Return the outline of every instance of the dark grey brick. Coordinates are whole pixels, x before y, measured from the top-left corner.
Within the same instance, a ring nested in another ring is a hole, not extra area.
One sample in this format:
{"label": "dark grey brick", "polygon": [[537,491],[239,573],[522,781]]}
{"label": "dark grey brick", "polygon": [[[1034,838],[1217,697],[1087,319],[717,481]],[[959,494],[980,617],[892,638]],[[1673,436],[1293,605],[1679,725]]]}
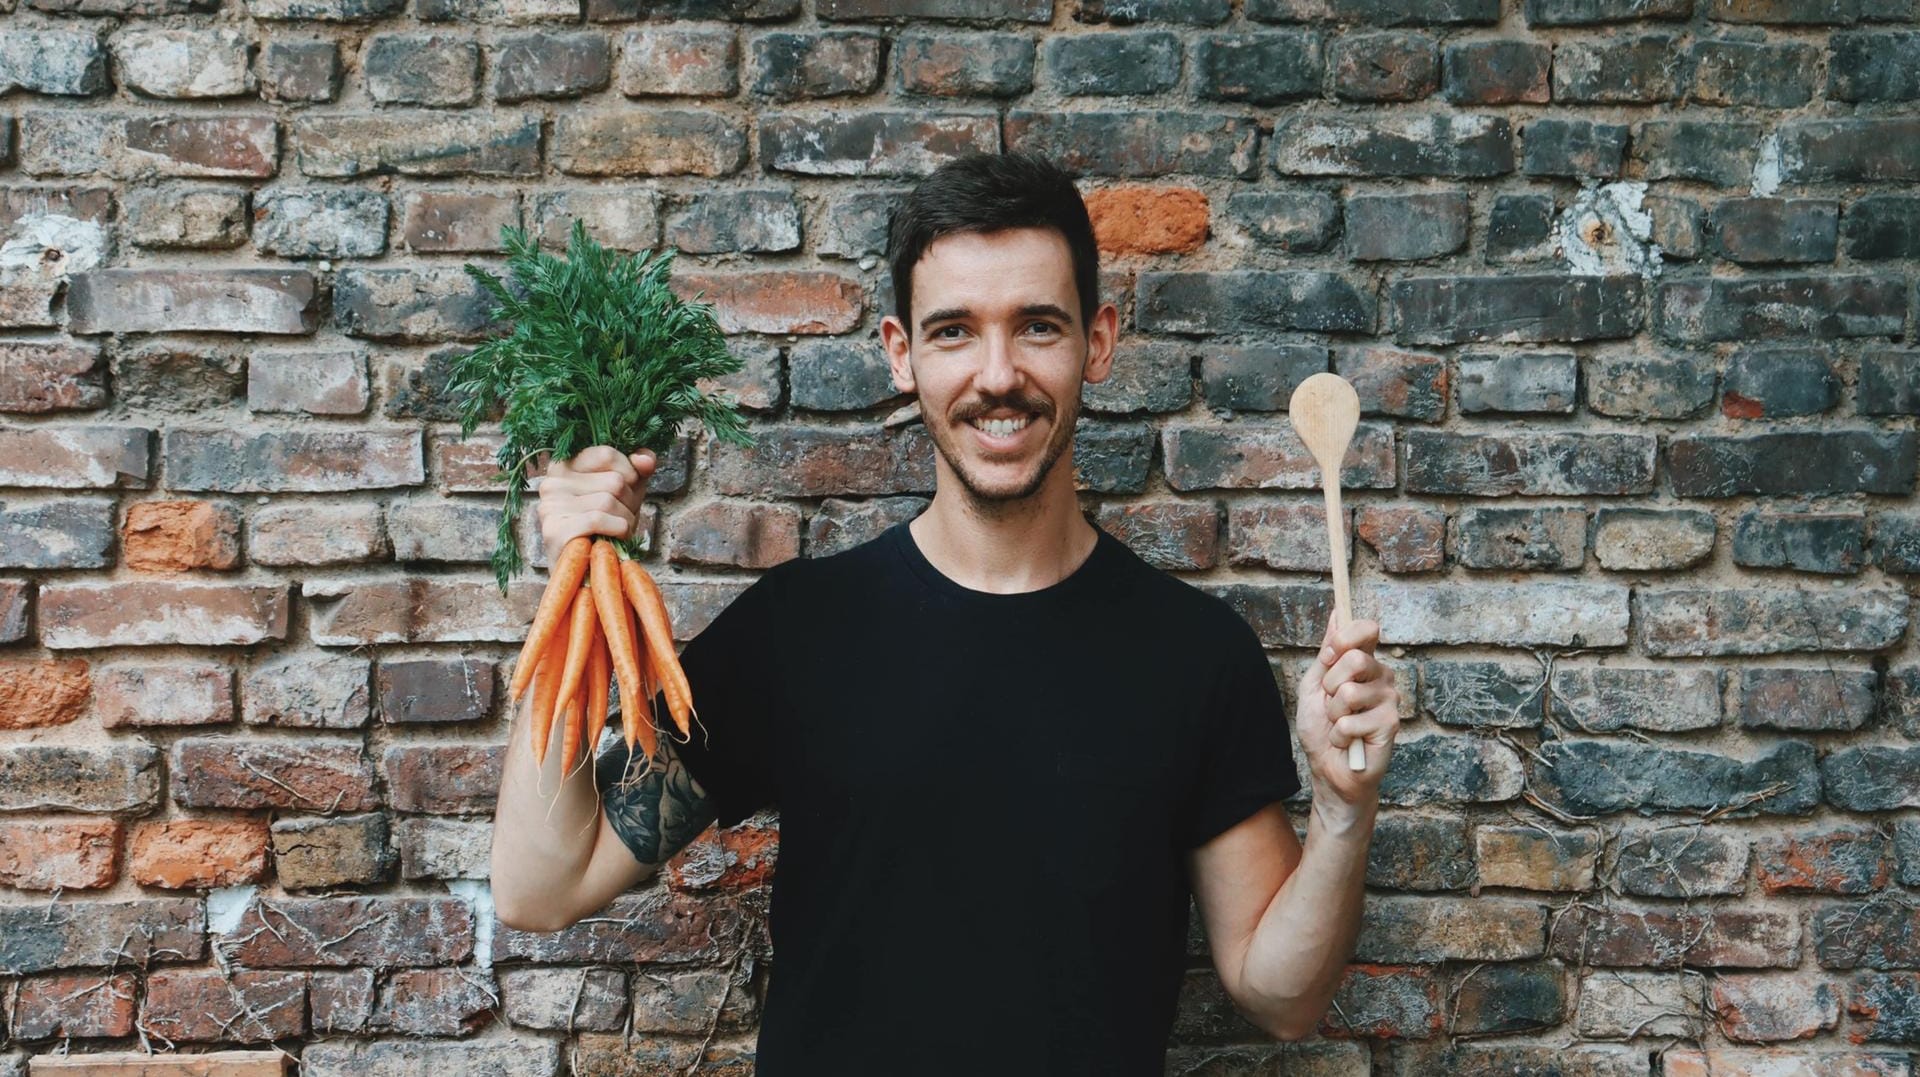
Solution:
{"label": "dark grey brick", "polygon": [[1471,209],[1468,195],[1463,191],[1357,194],[1347,198],[1345,208],[1345,229],[1349,258],[1358,261],[1396,260],[1405,261],[1433,258],[1459,251],[1466,245]]}
{"label": "dark grey brick", "polygon": [[1661,510],[1622,508],[1602,508],[1596,513],[1594,535],[1595,558],[1603,568],[1618,571],[1667,571],[1691,567],[1705,561],[1711,554],[1715,543],[1716,527],[1713,515],[1700,510]]}
{"label": "dark grey brick", "polygon": [[1458,816],[1428,817],[1389,812],[1380,814],[1368,853],[1366,883],[1370,886],[1399,890],[1426,891],[1462,890],[1473,882],[1474,862],[1466,821]]}
{"label": "dark grey brick", "polygon": [[1449,519],[1449,547],[1454,561],[1469,568],[1532,571],[1576,570],[1585,562],[1587,522],[1585,511],[1575,508],[1545,508],[1467,507]]}
{"label": "dark grey brick", "polygon": [[1698,41],[1689,52],[1692,69],[1689,97],[1694,101],[1711,105],[1795,108],[1805,104],[1813,97],[1819,53],[1813,46],[1796,43],[1768,43],[1728,40]]}
{"label": "dark grey brick", "polygon": [[776,252],[796,250],[801,244],[799,207],[791,191],[784,189],[751,189],[701,192],[690,204],[667,220],[666,241],[689,253]]}
{"label": "dark grey brick", "polygon": [[1904,330],[1907,301],[1905,282],[1892,276],[1838,275],[1672,281],[1660,285],[1655,297],[1655,322],[1660,334],[1672,340],[1691,343],[1759,338],[1806,337],[1821,339],[1869,336],[1899,336]]}
{"label": "dark grey brick", "polygon": [[381,660],[374,680],[381,719],[389,723],[462,723],[483,721],[490,715],[496,690],[493,663],[480,658],[462,657]]}
{"label": "dark grey brick", "polygon": [[1335,370],[1352,385],[1359,400],[1362,416],[1382,415],[1436,422],[1444,418],[1447,402],[1448,370],[1445,358],[1430,354],[1404,351],[1387,346],[1364,346],[1343,350],[1336,359]]}
{"label": "dark grey brick", "polygon": [[1152,331],[1199,335],[1281,329],[1333,332],[1371,332],[1376,322],[1376,305],[1372,292],[1341,276],[1317,271],[1232,270],[1217,272],[1144,272],[1139,277],[1135,322],[1140,328]]}
{"label": "dark grey brick", "polygon": [[1489,212],[1485,257],[1491,262],[1517,262],[1546,260],[1552,257],[1556,248],[1553,226],[1556,209],[1553,197],[1546,195],[1499,195]]}
{"label": "dark grey brick", "polygon": [[1072,96],[1110,96],[1156,94],[1171,89],[1179,80],[1181,69],[1180,39],[1172,33],[1146,31],[1054,37],[1047,41],[1045,58],[1051,84],[1062,93]]}
{"label": "dark grey brick", "polygon": [[1526,0],[1524,9],[1527,22],[1534,26],[1588,25],[1649,19],[1686,19],[1692,14],[1694,0]]}
{"label": "dark grey brick", "polygon": [[1082,420],[1075,430],[1073,453],[1077,488],[1100,493],[1121,493],[1136,494],[1144,491],[1153,457],[1156,438],[1154,428],[1145,423],[1101,422]]}
{"label": "dark grey brick", "polygon": [[1782,124],[1779,133],[1781,176],[1787,182],[1879,182],[1920,182],[1920,118],[1896,116],[1890,117],[1798,121]]}
{"label": "dark grey brick", "polygon": [[1473,115],[1434,115],[1386,118],[1372,123],[1333,118],[1299,117],[1285,119],[1276,126],[1272,139],[1271,168],[1281,175],[1490,177],[1511,172],[1514,167],[1513,131],[1505,119]]}
{"label": "dark grey brick", "polygon": [[1717,379],[1712,363],[1692,355],[1646,356],[1630,355],[1593,356],[1585,361],[1586,405],[1597,414],[1618,418],[1647,419],[1677,419],[1689,417],[1712,405],[1715,399]]}
{"label": "dark grey brick", "polygon": [[1396,338],[1404,343],[1445,344],[1472,342],[1548,342],[1632,337],[1642,323],[1643,286],[1638,278],[1546,275],[1520,275],[1499,277],[1429,277],[1395,281],[1389,288]]}
{"label": "dark grey brick", "polygon": [[1842,101],[1920,101],[1920,32],[1848,32],[1834,33],[1829,42],[1831,54],[1828,66],[1827,97]]}
{"label": "dark grey brick", "polygon": [[[1583,665],[1563,660],[1554,665],[1548,711],[1554,721],[1580,733],[1597,734],[1637,729],[1671,733],[1716,727],[1721,721],[1722,675],[1718,669],[1699,667],[1692,668]],[[1692,514],[1706,517],[1711,537],[1711,517],[1703,512]],[[1624,510],[1601,509],[1602,516]]]}
{"label": "dark grey brick", "polygon": [[[1920,514],[1888,512],[1878,514],[1874,520],[1871,542],[1874,561],[1887,572],[1909,575],[1920,574]],[[1920,680],[1912,685],[1916,690],[1912,697],[1909,737],[1920,740]]]}
{"label": "dark grey brick", "polygon": [[295,258],[365,258],[378,256],[386,250],[390,208],[387,196],[375,190],[302,187],[259,192],[255,199],[254,243],[262,252]]}
{"label": "dark grey brick", "polygon": [[1816,199],[1736,198],[1722,201],[1713,208],[1709,218],[1709,232],[1715,253],[1728,260],[1748,264],[1831,262],[1837,250],[1839,206],[1835,201]]}
{"label": "dark grey brick", "polygon": [[1529,175],[1546,176],[1613,178],[1620,175],[1628,143],[1629,130],[1626,126],[1575,119],[1540,119],[1527,124],[1523,131],[1522,171]]}
{"label": "dark grey brick", "polygon": [[1153,111],[1072,113],[1012,111],[1005,120],[1007,149],[1037,152],[1074,173],[1142,178],[1180,173],[1249,179],[1257,169],[1257,125],[1249,118],[1185,112]]}
{"label": "dark grey brick", "polygon": [[1535,496],[1622,495],[1648,493],[1652,491],[1656,442],[1654,435],[1609,432],[1488,434],[1406,429],[1406,492],[1482,496],[1522,495]]}
{"label": "dark grey brick", "polygon": [[571,98],[605,88],[610,82],[612,69],[611,52],[606,36],[595,32],[531,33],[503,36],[495,46],[492,63],[495,99],[503,103],[538,98]]}
{"label": "dark grey brick", "polygon": [[1194,48],[1194,91],[1201,100],[1242,101],[1259,106],[1319,96],[1322,79],[1322,56],[1320,36],[1311,33],[1278,31],[1266,33],[1210,36],[1197,39]]}
{"label": "dark grey brick", "polygon": [[1731,544],[1735,563],[1746,567],[1783,568],[1830,574],[1858,574],[1865,562],[1866,519],[1861,513],[1792,513],[1753,509],[1742,513],[1736,520]]}
{"label": "dark grey brick", "polygon": [[907,92],[944,96],[974,96],[1013,97],[1032,89],[1036,50],[1033,39],[1023,34],[996,32],[975,33],[914,33],[902,35],[894,48],[900,89]]}
{"label": "dark grey brick", "polygon": [[1236,191],[1229,196],[1225,214],[1228,221],[1243,229],[1257,242],[1292,252],[1313,252],[1326,249],[1338,232],[1340,225],[1340,206],[1332,196],[1318,190],[1293,190],[1289,191]]}
{"label": "dark grey brick", "polygon": [[1548,802],[1573,814],[1592,815],[1623,812],[1704,811],[1732,808],[1725,816],[1737,818],[1761,814],[1805,814],[1818,805],[1821,787],[1812,746],[1803,742],[1782,742],[1755,754],[1751,760],[1732,758],[1723,753],[1685,750],[1620,741],[1559,738],[1541,744],[1539,759],[1528,759],[1529,784]]}
{"label": "dark grey brick", "polygon": [[916,111],[832,113],[821,115],[765,115],[760,122],[759,157],[764,168],[808,175],[849,176],[916,176],[929,172],[947,161],[976,152],[993,152],[999,147],[998,125],[993,115],[933,113]]}
{"label": "dark grey brick", "polygon": [[268,100],[290,102],[325,102],[334,100],[339,91],[341,74],[338,43],[328,40],[296,39],[271,39],[261,48],[257,65],[262,96]]}
{"label": "dark grey brick", "polygon": [[841,193],[829,202],[814,236],[814,249],[818,254],[854,260],[884,254],[887,247],[890,216],[905,196],[902,192],[868,190]]}
{"label": "dark grey brick", "polygon": [[1863,197],[1847,206],[1840,225],[1847,255],[1857,260],[1920,259],[1920,197],[1876,194]]}
{"label": "dark grey brick", "polygon": [[110,553],[115,535],[114,504],[104,499],[84,498],[33,502],[0,502],[0,568],[45,570],[52,569],[103,568],[113,564]]}
{"label": "dark grey brick", "polygon": [[[1467,1036],[1490,1035],[1546,1029],[1559,1025],[1566,1019],[1568,999],[1561,965],[1550,962],[1537,964],[1486,963],[1462,973],[1454,997],[1458,1004],[1450,1008],[1448,1032],[1463,1042]],[[1585,835],[1556,836],[1551,840],[1556,847],[1571,847],[1568,856],[1587,855],[1570,851],[1593,843]],[[1529,831],[1534,837],[1543,837],[1536,831]]]}
{"label": "dark grey brick", "polygon": [[1667,444],[1666,457],[1674,494],[1686,497],[1727,497],[1745,494],[1774,495],[1823,495],[1847,493],[1912,494],[1914,487],[1916,435],[1907,431],[1831,430],[1787,431],[1740,436],[1676,435]]}
{"label": "dark grey brick", "polygon": [[1280,411],[1286,408],[1293,392],[1308,376],[1328,370],[1328,349],[1317,345],[1247,345],[1212,348],[1202,352],[1200,374],[1206,403],[1209,407],[1243,411]]}
{"label": "dark grey brick", "polygon": [[361,61],[369,94],[380,103],[451,107],[474,103],[478,90],[479,47],[473,41],[443,33],[376,34],[368,41]]}
{"label": "dark grey brick", "polygon": [[1333,91],[1337,98],[1365,101],[1413,101],[1436,93],[1439,85],[1439,61],[1435,40],[1421,33],[1391,32],[1340,34],[1328,47],[1328,65],[1333,71]]}
{"label": "dark grey brick", "polygon": [[1883,811],[1920,806],[1920,788],[1911,780],[1916,767],[1920,767],[1920,747],[1868,746],[1835,750],[1821,760],[1820,769],[1828,802],[1841,809],[1855,811]]}
{"label": "dark grey brick", "polygon": [[1723,383],[1722,412],[1730,417],[1748,419],[1819,414],[1833,407],[1838,401],[1840,383],[1824,350],[1803,348],[1746,349],[1736,354],[1729,364]]}
{"label": "dark grey brick", "polygon": [[1083,404],[1089,413],[1122,414],[1141,412],[1161,413],[1185,410],[1191,402],[1193,391],[1191,372],[1193,349],[1180,345],[1130,343],[1122,339],[1110,377],[1105,381],[1084,387]]}
{"label": "dark grey brick", "polygon": [[1574,409],[1577,383],[1577,360],[1573,354],[1539,353],[1522,353],[1505,355],[1464,354],[1460,357],[1457,392],[1461,413],[1466,414],[1490,412],[1571,414]]}
{"label": "dark grey brick", "polygon": [[1393,762],[1380,788],[1381,803],[1398,806],[1421,807],[1444,803],[1495,803],[1519,797],[1525,777],[1516,751],[1491,738],[1467,734],[1431,733],[1397,739]]}
{"label": "dark grey brick", "polygon": [[1677,657],[1770,654],[1803,651],[1879,650],[1899,641],[1907,625],[1909,600],[1904,591],[1854,584],[1844,589],[1782,588],[1636,588],[1632,599],[1634,620],[1640,625],[1641,648],[1652,657]]}
{"label": "dark grey brick", "polygon": [[[586,0],[586,14],[589,21],[601,22],[643,19],[678,19],[721,20],[739,22],[770,22],[790,20],[800,12],[801,0]],[[823,3],[820,12],[821,18],[833,18],[841,8],[856,9],[862,0],[850,0],[846,3]],[[1029,6],[1047,0],[1029,0]],[[419,0],[423,8],[429,0]],[[434,3],[442,3],[448,0],[430,0]],[[864,15],[855,14],[847,17],[860,18]]]}
{"label": "dark grey brick", "polygon": [[1594,104],[1651,104],[1674,99],[1679,85],[1681,57],[1672,35],[1656,34],[1630,37],[1611,37],[1587,41],[1563,40],[1555,47],[1552,68],[1552,97],[1555,102]]}
{"label": "dark grey brick", "polygon": [[1425,25],[1490,24],[1498,21],[1500,12],[1499,0],[1436,0],[1432,3],[1415,5],[1392,0],[1248,0],[1245,13],[1251,20],[1271,22],[1295,22],[1328,20],[1376,25]]}
{"label": "dark grey brick", "polygon": [[808,521],[806,551],[807,557],[825,557],[851,548],[876,537],[894,524],[910,520],[924,511],[928,503],[925,498],[902,496],[871,498],[857,500],[825,499]]}
{"label": "dark grey brick", "polygon": [[1623,892],[1640,896],[1682,898],[1744,893],[1751,856],[1747,838],[1741,833],[1718,832],[1709,827],[1684,825],[1659,828],[1633,828],[1623,832],[1614,864],[1615,878]]}
{"label": "dark grey brick", "polygon": [[1905,415],[1920,414],[1920,351],[1888,349],[1863,353],[1860,358],[1856,411],[1863,415]]}
{"label": "dark grey brick", "polygon": [[912,19],[1046,23],[1052,21],[1054,0],[819,0],[818,16],[826,20],[899,20]]}
{"label": "dark grey brick", "polygon": [[794,407],[819,411],[844,411],[871,408],[898,396],[884,351],[875,341],[853,338],[798,342],[793,346],[788,359],[789,377],[792,401]]}
{"label": "dark grey brick", "polygon": [[1671,197],[1648,197],[1643,204],[1652,221],[1651,241],[1660,247],[1663,260],[1688,260],[1698,257],[1705,248],[1704,216],[1697,202],[1690,199]]}
{"label": "dark grey brick", "polygon": [[885,65],[886,39],[879,34],[863,31],[833,31],[821,33],[771,33],[752,41],[751,55],[754,74],[752,90],[777,102],[865,94],[877,89]]}
{"label": "dark grey brick", "polygon": [[1146,22],[1160,22],[1206,26],[1216,25],[1226,20],[1231,12],[1230,0],[1082,0],[1075,17],[1078,21],[1095,23],[1104,22],[1120,26]]}
{"label": "dark grey brick", "polygon": [[1444,54],[1444,95],[1455,104],[1492,105],[1547,102],[1550,96],[1549,75],[1553,50],[1546,44],[1521,41],[1476,41],[1449,45]]}
{"label": "dark grey brick", "polygon": [[1709,18],[1722,22],[1805,25],[1852,24],[1860,18],[1861,0],[1703,0],[1702,6]]}
{"label": "dark grey brick", "polygon": [[1631,142],[1633,157],[1642,164],[1646,180],[1685,179],[1725,187],[1746,186],[1752,174],[1763,132],[1756,124],[1688,120],[1644,122],[1636,127]]}

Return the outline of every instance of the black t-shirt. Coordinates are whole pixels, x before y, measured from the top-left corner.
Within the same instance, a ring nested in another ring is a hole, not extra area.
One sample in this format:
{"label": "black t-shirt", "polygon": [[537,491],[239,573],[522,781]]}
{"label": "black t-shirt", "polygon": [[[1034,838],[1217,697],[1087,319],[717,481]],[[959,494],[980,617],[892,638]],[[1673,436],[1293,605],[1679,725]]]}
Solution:
{"label": "black t-shirt", "polygon": [[1150,566],[1104,530],[1090,556],[1063,581],[1038,591],[998,595],[965,588],[933,568],[902,522],[868,543],[826,558],[786,562],[764,574],[685,647],[681,659],[705,730],[676,748],[729,827],[768,805],[780,809],[780,843],[770,907],[774,962],[756,1056],[760,1075],[930,1073],[1160,1074],[1184,965],[1189,896],[1186,851],[1299,788],[1282,697],[1256,633],[1224,602]]}

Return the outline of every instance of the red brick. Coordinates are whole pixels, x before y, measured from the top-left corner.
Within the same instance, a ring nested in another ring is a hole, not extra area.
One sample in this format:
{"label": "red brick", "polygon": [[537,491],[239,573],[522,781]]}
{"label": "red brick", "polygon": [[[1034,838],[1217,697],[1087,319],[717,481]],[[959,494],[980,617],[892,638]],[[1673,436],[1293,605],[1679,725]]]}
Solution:
{"label": "red brick", "polygon": [[[488,493],[505,494],[505,485],[493,477],[501,470],[496,456],[504,441],[501,436],[477,433],[473,437],[457,440],[450,436],[435,440],[432,450],[432,471],[441,493]],[[530,468],[529,479],[539,475]]]}
{"label": "red brick", "polygon": [[571,1072],[576,1077],[624,1077],[636,1074],[676,1073],[698,1073],[711,1077],[749,1077],[754,1071],[755,1050],[751,1037],[732,1043],[719,1039],[708,1041],[704,1038],[635,1037],[622,1033],[584,1033],[579,1036],[577,1049],[569,1056]]}
{"label": "red brick", "polygon": [[1362,505],[1354,511],[1354,530],[1358,538],[1374,550],[1384,570],[1390,572],[1417,572],[1438,570],[1444,566],[1446,524],[1445,511],[1406,506]]}
{"label": "red brick", "polygon": [[139,823],[132,834],[129,873],[142,885],[176,889],[193,889],[236,885],[257,881],[265,872],[269,828],[264,820],[236,819],[179,819]]}
{"label": "red brick", "polygon": [[324,646],[354,646],[365,643],[437,642],[521,642],[538,604],[545,580],[524,577],[511,583],[508,595],[504,598],[495,582],[443,577],[349,581],[308,581],[302,586],[313,616],[308,628],[313,641]]}
{"label": "red brick", "polygon": [[364,412],[371,396],[365,354],[352,349],[309,351],[286,351],[264,350],[253,352],[247,363],[247,402],[249,411],[327,415],[358,415]]}
{"label": "red brick", "polygon": [[88,812],[112,812],[150,809],[159,803],[160,775],[160,752],[144,743],[120,743],[105,747],[30,744],[0,747],[0,811],[55,809]]}
{"label": "red brick", "polygon": [[1551,929],[1550,950],[1553,956],[1587,965],[1659,967],[1795,967],[1799,962],[1802,945],[1797,913],[1737,909],[1694,911],[1616,907],[1606,910],[1576,905],[1557,916]]}
{"label": "red brick", "polygon": [[218,969],[159,970],[149,975],[140,1022],[146,1031],[176,1042],[258,1043],[298,1036],[306,1031],[306,995],[304,974],[296,972],[223,971]]}
{"label": "red brick", "polygon": [[88,342],[44,341],[0,341],[0,411],[30,413],[93,409],[106,403],[100,347]]}
{"label": "red brick", "polygon": [[287,637],[288,596],[285,584],[256,585],[189,582],[127,581],[106,583],[45,584],[40,589],[40,632],[43,645],[53,649],[176,644],[195,646],[243,645]]}
{"label": "red brick", "polygon": [[723,892],[707,895],[684,894],[664,887],[618,896],[602,913],[560,931],[548,933],[526,932],[503,926],[495,930],[493,956],[495,960],[527,960],[548,963],[688,963],[724,960],[732,956],[734,941],[739,939],[742,911],[736,896]]}
{"label": "red brick", "polygon": [[308,974],[308,993],[310,1020],[313,1033],[341,1032],[356,1033],[366,1031],[371,1019],[375,987],[374,971],[370,969],[352,969],[344,971],[315,971]]}
{"label": "red brick", "polygon": [[371,1020],[378,1030],[430,1036],[455,1036],[469,1034],[489,1024],[499,997],[486,973],[466,968],[401,969],[390,974],[380,992]]}
{"label": "red brick", "polygon": [[122,537],[123,562],[128,568],[140,571],[181,572],[196,569],[231,569],[239,564],[239,516],[233,506],[202,501],[182,500],[137,502],[128,506]]}
{"label": "red brick", "polygon": [[266,1051],[225,1051],[186,1055],[155,1054],[141,1051],[67,1055],[39,1055],[31,1060],[30,1077],[286,1077],[289,1064],[297,1061],[281,1050]]}
{"label": "red brick", "polygon": [[1700,1049],[1677,1046],[1660,1052],[1661,1064],[1660,1077],[1909,1077],[1911,1069],[1906,1053],[1842,1051],[1814,1051],[1806,1047],[1766,1050],[1727,1048]]}
{"label": "red brick", "polygon": [[726,333],[753,332],[776,334],[839,334],[851,330],[864,312],[864,291],[857,278],[829,271],[803,270],[770,270],[732,273],[698,272],[676,277],[673,282],[677,294],[712,304],[720,328]]}
{"label": "red brick", "polygon": [[62,110],[27,113],[19,121],[19,166],[30,172],[48,175],[83,175],[96,173],[129,179],[146,176],[265,178],[275,175],[278,161],[277,124],[271,116],[185,115],[159,116]]}
{"label": "red brick", "polygon": [[249,558],[257,565],[316,565],[361,563],[385,560],[391,552],[382,526],[380,505],[371,503],[301,505],[273,505],[256,508],[248,521],[247,548]]}
{"label": "red brick", "polygon": [[1219,557],[1220,508],[1216,501],[1111,502],[1102,504],[1097,517],[1100,528],[1119,539],[1149,564],[1164,570],[1200,570],[1214,567]]}
{"label": "red brick", "polygon": [[758,1019],[758,1008],[746,969],[650,969],[636,977],[632,997],[632,1013],[628,1027],[635,1031],[672,1033],[702,1037],[711,1026],[724,1031],[751,1030]]}
{"label": "red brick", "polygon": [[72,490],[80,488],[143,488],[147,485],[152,431],[144,428],[108,426],[39,426],[0,430],[0,486],[10,486]]}
{"label": "red brick", "polygon": [[1754,843],[1756,878],[1765,893],[1803,893],[1860,894],[1885,888],[1892,873],[1891,846],[1884,835],[1870,828],[1845,828],[1815,833],[1791,833],[1765,836]]}
{"label": "red brick", "polygon": [[521,221],[518,195],[451,191],[421,191],[408,194],[404,202],[403,236],[408,249],[425,252],[492,252],[505,250],[501,232],[503,227],[519,227]]}
{"label": "red brick", "polygon": [[0,729],[23,729],[70,723],[86,713],[92,689],[90,665],[82,659],[33,659],[0,662]]}
{"label": "red brick", "polygon": [[1360,1037],[1416,1039],[1438,1035],[1444,1028],[1445,1015],[1440,1003],[1440,985],[1431,967],[1357,964],[1348,966],[1327,1014],[1323,1016],[1316,1031],[1328,1037]]}
{"label": "red brick", "polygon": [[679,890],[694,891],[749,891],[770,884],[779,846],[779,826],[752,819],[724,830],[710,827],[666,863],[665,871],[670,885]]}
{"label": "red brick", "polygon": [[80,334],[186,332],[303,335],[315,331],[319,310],[316,277],[303,270],[259,269],[97,269],[73,277],[67,301],[70,331]]}
{"label": "red brick", "polygon": [[622,46],[619,73],[620,92],[631,97],[677,96],[698,97],[720,97],[732,95],[737,88],[738,49],[735,32],[731,27],[677,26],[644,27],[627,31]]}
{"label": "red brick", "polygon": [[133,1034],[136,1005],[137,978],[132,972],[104,976],[94,973],[26,977],[19,982],[11,1016],[11,1033],[16,1040],[33,1040],[60,1037],[118,1037]]}
{"label": "red brick", "polygon": [[1582,832],[1553,832],[1523,826],[1505,827],[1482,826],[1475,831],[1475,854],[1479,886],[1501,886],[1543,891],[1583,891],[1594,886],[1599,849],[1595,836]]}
{"label": "red brick", "polygon": [[1334,371],[1349,381],[1359,399],[1362,415],[1381,415],[1437,422],[1444,418],[1450,393],[1450,381],[1447,361],[1440,356],[1385,347],[1342,349],[1335,357]]}
{"label": "red brick", "polygon": [[[1251,565],[1283,570],[1317,572],[1330,571],[1330,546],[1324,502],[1318,499],[1290,503],[1236,502],[1229,508],[1227,523],[1228,564]],[[1351,509],[1343,514],[1343,535],[1346,540],[1345,556],[1351,561],[1353,537]]]}
{"label": "red brick", "polygon": [[1756,1043],[1808,1039],[1838,1024],[1841,993],[1837,984],[1827,979],[1799,975],[1752,974],[1725,974],[1712,979],[1712,1004],[1720,1029],[1730,1041]]}
{"label": "red brick", "polygon": [[720,176],[739,171],[747,162],[747,139],[743,123],[736,117],[717,112],[655,108],[628,109],[608,112],[563,111],[556,120],[548,150],[552,166],[562,173],[587,176],[660,176],[667,175]]}
{"label": "red brick", "polygon": [[104,728],[221,724],[232,721],[234,713],[233,670],[222,664],[178,660],[166,664],[109,666],[95,671],[93,712]]}
{"label": "red brick", "polygon": [[332,898],[261,898],[248,908],[232,931],[218,941],[230,958],[250,967],[310,967],[393,966],[419,962],[456,963],[472,953],[474,926],[468,904],[455,898],[370,897]]}
{"label": "red brick", "polygon": [[468,113],[395,110],[356,114],[307,114],[293,120],[290,138],[302,173],[314,178],[342,178],[385,173],[420,176],[482,175],[505,176],[532,176],[540,173],[540,113],[478,108]]}
{"label": "red brick", "polygon": [[0,820],[0,884],[28,890],[63,890],[103,888],[111,885],[117,876],[121,825],[114,819],[56,819]]}
{"label": "red brick", "polygon": [[430,745],[393,745],[388,748],[382,762],[392,806],[400,811],[445,814],[492,811],[499,784],[504,747],[499,745],[434,744]]}
{"label": "red brick", "polygon": [[1085,200],[1100,250],[1112,254],[1149,254],[1182,253],[1198,250],[1207,240],[1209,205],[1205,193],[1191,188],[1125,185],[1095,190],[1086,195]]}
{"label": "red brick", "polygon": [[262,740],[204,737],[181,740],[172,747],[173,798],[183,806],[246,809],[277,807],[324,813],[363,811],[377,806],[371,766],[359,743],[324,742],[311,738]]}
{"label": "red brick", "polygon": [[16,642],[26,637],[28,626],[29,584],[25,581],[0,579],[0,643]]}
{"label": "red brick", "polygon": [[679,509],[668,521],[668,559],[681,563],[720,565],[765,569],[800,556],[801,514],[791,506],[760,502],[714,501]]}
{"label": "red brick", "polygon": [[392,874],[394,857],[388,842],[387,817],[379,812],[348,816],[286,817],[274,820],[271,829],[275,877],[284,890],[312,890],[352,884],[372,884],[382,882]]}

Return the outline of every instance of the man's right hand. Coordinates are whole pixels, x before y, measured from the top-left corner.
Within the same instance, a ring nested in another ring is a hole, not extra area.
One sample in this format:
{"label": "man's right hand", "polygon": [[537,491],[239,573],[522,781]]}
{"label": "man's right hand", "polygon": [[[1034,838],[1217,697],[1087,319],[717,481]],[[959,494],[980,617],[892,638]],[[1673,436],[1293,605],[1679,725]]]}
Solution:
{"label": "man's right hand", "polygon": [[538,510],[542,539],[550,564],[568,541],[583,535],[605,535],[623,539],[634,532],[648,483],[657,465],[653,452],[644,449],[629,455],[601,444],[583,450],[568,460],[552,460],[537,486]]}

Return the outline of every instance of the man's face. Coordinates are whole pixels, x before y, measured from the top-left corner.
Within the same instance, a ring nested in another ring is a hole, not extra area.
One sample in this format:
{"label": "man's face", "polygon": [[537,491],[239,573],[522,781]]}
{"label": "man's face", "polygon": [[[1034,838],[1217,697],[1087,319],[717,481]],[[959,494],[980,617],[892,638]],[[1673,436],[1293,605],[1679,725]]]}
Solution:
{"label": "man's face", "polygon": [[[943,236],[931,244],[913,269],[910,327],[890,315],[881,326],[897,388],[919,396],[921,415],[945,467],[974,503],[1004,503],[1032,497],[1046,483],[1060,458],[1070,452],[1083,384],[1104,381],[1110,372],[1118,312],[1103,303],[1090,326],[1082,324],[1070,250],[1063,236],[1054,230],[1033,228]],[[1070,471],[1054,481],[1072,484]],[[1011,419],[1013,424],[987,423],[988,419]]]}

